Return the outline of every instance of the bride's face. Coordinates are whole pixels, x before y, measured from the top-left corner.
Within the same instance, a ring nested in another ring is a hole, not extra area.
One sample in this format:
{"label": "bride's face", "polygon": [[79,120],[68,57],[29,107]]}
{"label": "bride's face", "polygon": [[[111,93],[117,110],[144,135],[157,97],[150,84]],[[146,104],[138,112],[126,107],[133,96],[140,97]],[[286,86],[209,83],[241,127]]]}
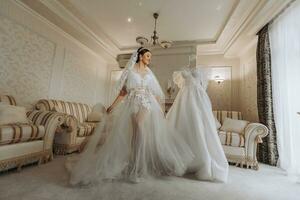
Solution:
{"label": "bride's face", "polygon": [[142,55],[140,60],[144,63],[142,64],[149,65],[150,63],[152,54],[150,52],[146,52],[146,53]]}

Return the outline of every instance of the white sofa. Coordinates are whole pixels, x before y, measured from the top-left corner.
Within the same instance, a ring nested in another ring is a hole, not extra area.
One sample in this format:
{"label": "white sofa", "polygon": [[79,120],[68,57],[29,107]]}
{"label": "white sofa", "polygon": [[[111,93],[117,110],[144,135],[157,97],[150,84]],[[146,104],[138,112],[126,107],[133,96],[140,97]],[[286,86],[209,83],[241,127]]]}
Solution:
{"label": "white sofa", "polygon": [[86,104],[73,102],[69,102],[60,100],[48,99],[41,99],[35,104],[35,109],[42,111],[52,111],[64,115],[64,121],[60,129],[56,132],[54,140],[54,153],[56,154],[63,155],[77,151],[81,151],[86,143],[88,138],[92,135],[95,128],[98,122],[92,121],[87,121],[88,116],[92,111],[92,107]]}
{"label": "white sofa", "polygon": [[[268,132],[268,128],[260,123],[249,123],[245,128],[242,133],[229,132],[218,130],[219,137],[220,139],[228,161],[242,167],[245,165],[247,168],[258,169],[258,163],[256,155],[257,153],[257,144],[262,142],[263,137],[267,136]],[[223,126],[223,124],[225,117],[239,120],[243,120],[241,112],[231,111],[213,111],[214,115]]]}
{"label": "white sofa", "polygon": [[[53,159],[53,155],[52,150],[54,134],[55,134],[57,128],[62,124],[63,120],[61,115],[57,113],[46,111],[30,111],[26,113],[28,118],[32,122],[24,123],[8,124],[0,125],[0,171],[4,171],[13,168],[17,167],[19,171],[24,164],[32,163],[38,161],[39,164],[43,162],[49,161]],[[16,101],[12,96],[4,95],[0,95],[0,102],[4,102],[10,105],[16,105]]]}

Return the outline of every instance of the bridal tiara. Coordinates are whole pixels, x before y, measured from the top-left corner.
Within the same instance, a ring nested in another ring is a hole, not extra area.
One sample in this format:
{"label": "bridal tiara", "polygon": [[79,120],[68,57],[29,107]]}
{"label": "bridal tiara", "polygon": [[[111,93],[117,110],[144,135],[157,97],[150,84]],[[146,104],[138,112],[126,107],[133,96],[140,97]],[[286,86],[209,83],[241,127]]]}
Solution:
{"label": "bridal tiara", "polygon": [[150,51],[149,49],[144,47],[140,47],[137,51],[138,53],[145,49],[149,50]]}

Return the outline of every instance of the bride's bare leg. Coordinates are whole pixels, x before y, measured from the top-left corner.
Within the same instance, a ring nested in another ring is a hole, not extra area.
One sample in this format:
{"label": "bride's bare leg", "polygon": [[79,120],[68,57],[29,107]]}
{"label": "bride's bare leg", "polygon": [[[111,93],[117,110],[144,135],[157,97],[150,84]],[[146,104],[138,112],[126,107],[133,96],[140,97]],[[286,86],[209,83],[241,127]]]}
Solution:
{"label": "bride's bare leg", "polygon": [[131,142],[131,153],[130,164],[131,164],[129,173],[132,175],[134,175],[131,173],[138,173],[139,167],[139,153],[141,142],[142,142],[141,139],[142,130],[141,132],[142,126],[142,124],[145,118],[147,111],[146,109],[140,108],[139,111],[131,116],[132,120],[132,128],[133,130]]}

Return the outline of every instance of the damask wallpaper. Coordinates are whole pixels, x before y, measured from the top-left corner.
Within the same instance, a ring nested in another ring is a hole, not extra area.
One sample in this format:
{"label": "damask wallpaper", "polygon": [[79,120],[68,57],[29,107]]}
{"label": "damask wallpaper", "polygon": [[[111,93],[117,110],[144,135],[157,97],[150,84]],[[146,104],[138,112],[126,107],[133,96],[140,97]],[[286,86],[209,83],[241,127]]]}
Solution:
{"label": "damask wallpaper", "polygon": [[258,120],[257,99],[257,76],[256,72],[257,68],[256,63],[256,44],[251,48],[241,57],[240,64],[240,76],[241,82],[240,80],[241,100],[241,109],[244,118],[250,121],[257,122]]}
{"label": "damask wallpaper", "polygon": [[92,105],[94,102],[95,89],[95,84],[97,80],[97,67],[90,62],[82,58],[74,52],[68,51],[68,49],[65,53],[64,66],[63,72],[62,91],[63,96],[65,96],[65,100],[80,102],[85,102]]}
{"label": "damask wallpaper", "polygon": [[47,24],[43,24],[43,29],[49,29],[49,34],[37,32],[31,29],[37,24],[24,24],[16,21],[2,14],[2,9],[0,9],[0,93],[13,95],[16,99],[18,105],[26,106],[29,110],[36,101],[42,98],[53,98],[90,104],[93,105],[99,102],[105,104],[108,98],[107,91],[107,66],[104,60],[92,54],[66,38],[58,32],[54,32]]}
{"label": "damask wallpaper", "polygon": [[245,119],[252,121],[258,121],[257,100],[257,87],[256,82],[257,84],[256,67],[256,60],[254,56],[253,58],[249,60],[240,67],[242,67],[243,77],[243,78],[241,82],[242,89],[241,87],[242,101],[242,108],[243,114]]}
{"label": "damask wallpaper", "polygon": [[17,99],[17,103],[28,106],[38,99],[48,97],[48,93],[52,70],[52,64],[55,51],[55,43],[54,43],[22,26],[2,16],[0,18],[0,92],[3,93],[12,95]]}
{"label": "damask wallpaper", "polygon": [[[207,72],[209,82],[208,83],[207,92],[209,97],[211,101],[213,110],[232,110],[232,70],[230,66],[226,66],[222,67],[218,66],[219,67],[212,67],[214,66],[207,68],[208,74]],[[217,76],[225,81],[218,83],[214,80]]]}

